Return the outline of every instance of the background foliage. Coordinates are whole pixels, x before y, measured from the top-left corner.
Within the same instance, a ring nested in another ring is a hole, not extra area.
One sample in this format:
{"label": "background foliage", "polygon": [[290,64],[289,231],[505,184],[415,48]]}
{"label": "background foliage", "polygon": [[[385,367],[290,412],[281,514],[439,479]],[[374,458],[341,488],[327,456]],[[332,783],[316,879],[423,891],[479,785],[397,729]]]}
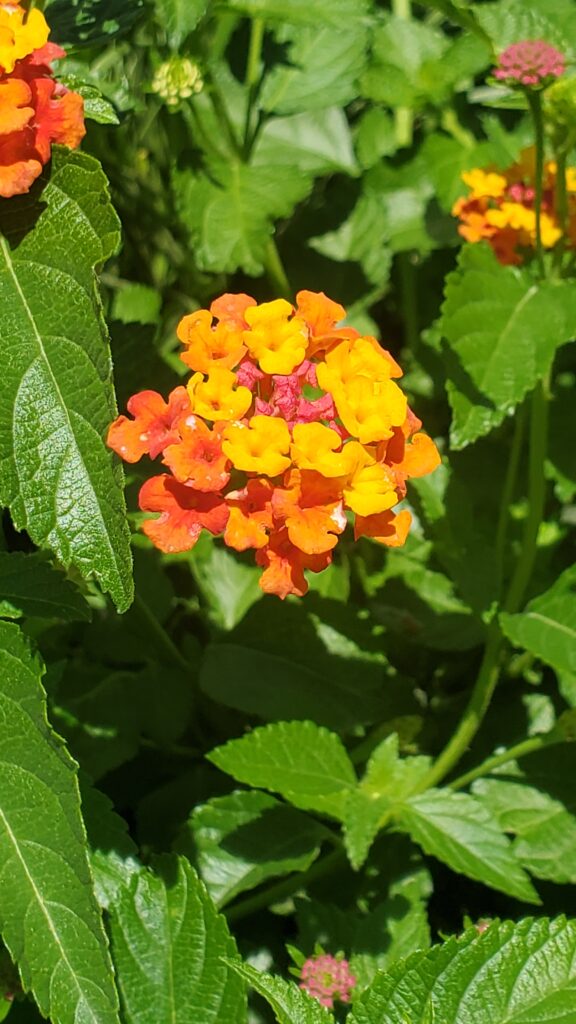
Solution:
{"label": "background foliage", "polygon": [[[82,154],[59,150],[29,196],[0,202],[0,335],[7,354],[0,383],[0,722],[0,1021],[86,1021],[315,1024],[345,1017],[343,1005],[331,1015],[288,980],[290,963],[319,949],[346,955],[357,981],[348,1024],[576,1022],[576,745],[575,457],[572,436],[576,302],[571,274],[541,281],[530,266],[503,268],[485,245],[462,245],[450,207],[464,189],[459,173],[476,166],[509,166],[532,137],[526,106],[488,78],[496,51],[519,38],[544,38],[576,58],[576,4],[571,0],[123,0],[46,0],[53,39],[68,49],[57,73],[84,96],[90,123]],[[338,558],[300,602],[261,596],[256,567],[204,536],[190,554],[162,556],[137,531],[136,495],[146,470],[130,466],[124,503],[122,472],[102,440],[117,408],[142,387],[166,392],[184,372],[174,330],[179,318],[224,291],[247,291],[262,301],[303,288],[322,290],[348,307],[351,324],[378,337],[402,362],[410,403],[444,451],[443,467],[411,488],[415,526],[404,548],[388,551],[369,541],[340,543]],[[474,742],[440,773],[434,760],[454,736],[487,648],[502,679]],[[530,494],[528,449],[520,434],[530,393],[550,379],[549,422],[541,523]],[[501,602],[529,530],[534,533],[535,561],[515,600]],[[504,480],[513,457],[519,474],[511,490]]]}

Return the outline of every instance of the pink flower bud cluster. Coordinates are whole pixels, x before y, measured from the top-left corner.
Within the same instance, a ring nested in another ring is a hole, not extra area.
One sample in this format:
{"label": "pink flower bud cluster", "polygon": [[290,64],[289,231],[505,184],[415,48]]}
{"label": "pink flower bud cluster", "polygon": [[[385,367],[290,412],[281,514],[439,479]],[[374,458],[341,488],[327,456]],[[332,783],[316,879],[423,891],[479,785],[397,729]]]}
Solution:
{"label": "pink flower bud cluster", "polygon": [[356,984],[356,978],[350,971],[349,962],[344,959],[339,959],[329,954],[323,954],[318,956],[308,958],[302,965],[300,987],[327,1008],[333,1008],[335,998],[344,1003],[350,1002],[351,992]]}
{"label": "pink flower bud cluster", "polygon": [[543,40],[526,40],[509,45],[500,55],[497,68],[493,71],[495,77],[512,85],[517,84],[525,86],[542,86],[547,84],[553,79],[559,78],[565,72],[565,59],[563,54]]}

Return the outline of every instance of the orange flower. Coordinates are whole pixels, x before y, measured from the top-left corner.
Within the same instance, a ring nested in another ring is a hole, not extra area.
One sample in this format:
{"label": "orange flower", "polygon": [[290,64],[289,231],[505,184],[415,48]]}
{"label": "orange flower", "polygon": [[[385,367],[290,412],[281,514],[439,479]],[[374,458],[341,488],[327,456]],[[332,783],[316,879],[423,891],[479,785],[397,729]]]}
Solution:
{"label": "orange flower", "polygon": [[339,482],[325,479],[321,474],[311,471],[292,470],[287,476],[284,488],[276,488],[273,495],[272,506],[275,518],[286,524],[289,540],[296,547],[310,556],[325,553],[336,546],[339,534],[345,529],[347,522],[343,509]]}
{"label": "orange flower", "polygon": [[289,595],[304,596],[308,589],[308,584],[304,575],[304,569],[319,573],[331,563],[331,555],[329,551],[319,555],[307,555],[291,543],[286,530],[281,530],[271,535],[267,546],[256,552],[256,563],[264,568],[260,581],[260,585],[263,591],[284,599]]}
{"label": "orange flower", "polygon": [[0,75],[0,196],[9,197],[27,192],[50,158],[51,146],[54,142],[76,148],[85,134],[82,97],[54,81],[49,62],[65,53],[59,47],[46,42],[48,30],[42,15],[35,9],[31,11],[26,21],[22,21],[23,12],[19,7],[11,13],[6,5],[0,11],[0,62],[5,70]]}
{"label": "orange flower", "polygon": [[[164,551],[186,551],[194,545],[202,529],[222,535],[225,544],[239,552],[254,548],[256,564],[262,567],[261,588],[282,598],[307,593],[306,571],[321,572],[328,564],[349,519],[355,521],[355,534],[392,546],[403,544],[410,524],[410,512],[392,510],[405,496],[407,478],[431,472],[440,460],[434,443],[420,431],[421,422],[411,411],[395,379],[403,374],[397,363],[374,339],[339,325],[346,314],[343,308],[320,293],[302,291],[296,309],[283,300],[258,305],[247,295],[227,295],[182,320],[178,332],[187,349],[184,359],[197,369],[185,389],[175,389],[167,406],[154,391],[135,396],[128,404],[135,420],[120,417],[110,429],[109,445],[130,462],[145,452],[162,455],[171,473],[148,480],[140,492],[140,508],[160,515],[143,523],[144,532]],[[235,489],[224,492],[231,478]]]}
{"label": "orange flower", "polygon": [[128,411],[135,418],[131,420],[123,415],[119,416],[108,429],[107,445],[128,463],[135,463],[146,453],[153,459],[168,446],[176,443],[180,440],[177,424],[182,415],[190,411],[190,403],[185,387],[178,387],[170,394],[168,404],[155,391],[143,391],[131,397],[127,404]]}
{"label": "orange flower", "polygon": [[158,518],[147,520],[141,525],[144,532],[160,550],[166,553],[174,553],[190,550],[196,543],[203,528],[215,535],[221,533],[225,529],[229,513],[225,501],[218,495],[199,492],[178,482],[168,474],[149,478],[142,486],[139,496],[140,508],[144,511],[161,513]]}
{"label": "orange flower", "polygon": [[230,513],[224,536],[224,540],[227,545],[239,551],[251,548],[263,548],[268,542],[268,536],[273,527],[272,502],[274,487],[268,479],[250,479],[242,490],[229,492],[226,498]]}
{"label": "orange flower", "polygon": [[177,480],[203,492],[220,491],[228,482],[230,477],[228,460],[222,450],[222,436],[223,424],[218,422],[212,430],[200,419],[192,414],[178,422],[179,441],[165,448],[163,461],[169,468]]}

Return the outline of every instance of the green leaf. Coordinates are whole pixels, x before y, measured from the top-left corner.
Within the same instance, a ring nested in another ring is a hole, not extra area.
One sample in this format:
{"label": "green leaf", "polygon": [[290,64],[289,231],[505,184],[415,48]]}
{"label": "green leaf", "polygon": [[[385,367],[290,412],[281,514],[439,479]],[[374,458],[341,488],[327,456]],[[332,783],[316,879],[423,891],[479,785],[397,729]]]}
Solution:
{"label": "green leaf", "polygon": [[59,74],[58,78],[67,88],[76,92],[84,98],[84,116],[101,124],[111,124],[116,125],[120,123],[113,104],[103,96],[100,90],[94,85],[73,74]]}
{"label": "green leaf", "polygon": [[66,578],[63,573],[54,568],[41,553],[25,554],[21,552],[0,552],[0,617],[11,618],[18,618],[24,615],[45,618],[54,618],[66,621],[89,620],[91,614],[90,609],[83,597]]}
{"label": "green leaf", "polygon": [[174,49],[178,49],[187,37],[196,27],[206,13],[208,6],[208,0],[155,0],[156,18],[160,26],[164,27],[170,46]]}
{"label": "green leaf", "polygon": [[176,1024],[195,1021],[205,1024],[243,1024],[246,1019],[246,1002],[243,982],[223,961],[237,956],[236,946],[223,917],[219,915],[191,866],[183,859],[166,856],[155,860],[155,871],[145,870],[133,878],[112,909],[110,922],[113,954],[126,1024],[155,1024],[159,1021]]}
{"label": "green leaf", "polygon": [[501,266],[487,244],[475,244],[462,247],[458,270],[448,277],[441,326],[449,345],[448,374],[448,393],[453,412],[451,435],[453,447],[462,448],[499,425],[549,369],[556,349],[571,337],[576,325],[576,301],[572,287],[566,282],[536,282],[522,269]]}
{"label": "green leaf", "polygon": [[493,925],[480,937],[473,928],[462,937],[454,938],[422,955],[417,955],[395,965],[385,974],[378,975],[372,985],[355,1005],[348,1024],[450,1024],[470,1022],[478,1024],[570,1024],[573,1018],[576,993],[576,922],[560,918],[555,921],[526,919],[518,924],[511,922]]}
{"label": "green leaf", "polygon": [[386,240],[388,221],[382,202],[373,193],[363,193],[345,221],[335,230],[310,240],[308,244],[318,252],[338,262],[359,262],[369,282],[375,284],[382,283],[386,280],[390,270],[392,259]]}
{"label": "green leaf", "polygon": [[572,566],[564,572],[550,589],[530,602],[523,613],[513,615],[502,613],[500,617],[501,626],[505,635],[516,646],[524,648],[560,672],[576,672],[576,566]]}
{"label": "green leaf", "polygon": [[261,17],[268,21],[278,20],[317,27],[327,25],[340,30],[346,23],[353,22],[365,16],[368,10],[368,0],[313,0],[313,4],[307,0],[224,0],[228,9],[237,11],[252,17]]}
{"label": "green leaf", "polygon": [[122,889],[128,886],[130,879],[141,870],[136,847],[129,835],[126,822],[113,810],[112,803],[105,794],[90,785],[86,779],[81,779],[82,813],[88,839],[90,864],[96,898],[100,906],[106,909],[115,903]]}
{"label": "green leaf", "polygon": [[316,1000],[305,993],[294,983],[257,970],[249,964],[235,962],[230,965],[245,981],[267,1001],[273,1010],[277,1024],[333,1024],[334,1016]]}
{"label": "green leaf", "polygon": [[159,323],[162,299],[160,293],[149,286],[137,283],[130,283],[118,289],[115,293],[112,308],[112,318],[126,324],[138,323],[145,324],[155,324]]}
{"label": "green leaf", "polygon": [[[260,101],[264,110],[278,114],[291,114],[345,105],[357,97],[357,80],[366,62],[367,29],[362,19],[357,17],[359,5],[355,4],[355,17],[349,19],[345,30],[341,25],[336,29],[316,21],[313,26],[300,28],[284,27],[277,32],[278,44],[287,47],[287,65],[277,64],[271,71],[264,82]],[[308,6],[309,15],[314,12],[314,7]]]}
{"label": "green leaf", "polygon": [[215,798],[195,809],[177,843],[177,850],[195,859],[201,876],[217,906],[222,906],[241,893],[254,888],[268,879],[293,872],[306,870],[319,854],[322,841],[328,833],[317,821],[259,791],[238,791],[226,796]]}
{"label": "green leaf", "polygon": [[5,370],[0,382],[0,501],[10,507],[17,530],[26,530],[37,545],[51,548],[64,566],[75,565],[85,576],[93,574],[113,598],[119,610],[125,610],[132,601],[131,558],[123,495],[121,466],[115,465],[102,440],[116,411],[107,338],[93,271],[117,249],[119,224],[108,197],[107,182],[96,160],[84,154],[60,150],[53,155],[51,173],[40,194],[37,186],[31,197],[3,201],[0,217],[0,333],[6,340]]}
{"label": "green leaf", "polygon": [[298,169],[306,173],[317,175],[338,171],[353,175],[358,170],[353,150],[350,129],[345,113],[338,107],[330,107],[321,111],[310,111],[286,117],[274,117],[266,121],[259,135],[251,161],[256,166],[269,166],[280,165]]}
{"label": "green leaf", "polygon": [[40,681],[42,669],[16,625],[0,622],[0,718],[3,724],[0,748],[0,931],[14,961],[18,964],[24,989],[32,991],[43,1015],[57,1024],[75,1024],[80,1020],[94,1024],[117,1024],[116,994],[104,931],[94,896],[88,861],[75,766],[61,740],[51,731],[46,718],[45,695]]}
{"label": "green leaf", "polygon": [[307,195],[311,187],[311,179],[294,168],[275,166],[248,166],[232,161],[214,163],[209,177],[186,170],[173,172],[173,180],[180,216],[184,225],[190,232],[197,265],[201,270],[233,273],[240,268],[254,277],[263,273],[269,241],[273,233],[273,220],[290,215],[296,204]]}
{"label": "green leaf", "polygon": [[[390,15],[376,29],[373,36],[373,49],[371,63],[361,78],[361,92],[364,97],[391,106],[419,106],[428,99],[437,101],[443,98],[442,56],[448,44],[445,35],[420,21],[404,19]],[[435,74],[430,73],[434,66]]]}
{"label": "green leaf", "polygon": [[429,768],[430,759],[424,756],[399,758],[399,742],[397,733],[391,733],[374,751],[367,764],[365,774],[358,786],[349,796],[346,802],[344,824],[346,849],[352,865],[356,870],[364,863],[372,843],[383,824],[390,816],[395,805],[400,803],[413,792]]}
{"label": "green leaf", "polygon": [[501,831],[497,820],[480,801],[469,795],[441,790],[430,790],[423,794],[409,799],[401,809],[398,820],[401,828],[409,833],[426,853],[436,857],[455,871],[526,902],[539,903],[539,897],[513,853],[511,843]]}
{"label": "green leaf", "polygon": [[474,784],[474,793],[496,817],[502,830],[515,834],[513,846],[515,855],[522,865],[534,875],[560,884],[576,882],[576,793],[573,781],[576,768],[576,749],[573,744],[559,744],[524,758],[515,766],[511,765],[501,769],[497,776],[477,780]]}
{"label": "green leaf", "polygon": [[259,585],[260,571],[253,563],[243,559],[228,549],[214,542],[209,535],[203,534],[191,554],[191,567],[197,586],[207,603],[209,617],[221,628],[227,630],[233,629],[242,619],[250,607],[263,597],[263,593]]}
{"label": "green leaf", "polygon": [[208,754],[208,759],[223,771],[231,775],[238,781],[257,787],[278,792],[297,807],[319,811],[340,818],[348,792],[357,784],[354,769],[339,736],[311,722],[284,722],[258,728],[240,739],[232,740]]}
{"label": "green leaf", "polygon": [[531,0],[530,5],[521,0],[499,0],[499,2],[479,6],[475,12],[477,20],[500,52],[509,45],[519,40],[534,39],[543,39],[556,46],[563,52],[573,52],[574,42],[574,35],[570,30],[570,15],[574,13],[572,3],[561,4],[556,0],[546,0],[542,3],[537,0]]}

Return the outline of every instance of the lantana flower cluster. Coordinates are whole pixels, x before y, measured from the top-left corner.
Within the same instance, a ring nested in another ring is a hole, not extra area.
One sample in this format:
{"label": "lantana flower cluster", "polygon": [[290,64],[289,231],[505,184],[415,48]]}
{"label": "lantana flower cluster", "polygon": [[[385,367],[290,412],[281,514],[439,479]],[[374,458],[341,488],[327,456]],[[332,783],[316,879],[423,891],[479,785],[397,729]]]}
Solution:
{"label": "lantana flower cluster", "polygon": [[564,73],[565,69],[565,56],[553,46],[541,38],[532,40],[521,40],[510,45],[499,56],[497,66],[494,70],[494,77],[512,87],[517,86],[532,88],[544,88]]}
{"label": "lantana flower cluster", "polygon": [[343,1003],[349,1003],[351,999],[351,994],[356,984],[357,979],[351,972],[349,962],[341,957],[335,957],[330,954],[321,954],[307,959],[302,966],[300,976],[301,980],[299,986],[322,1005],[328,1008],[333,1009],[335,999]]}
{"label": "lantana flower cluster", "polygon": [[[535,175],[535,162],[534,147],[523,150],[519,161],[504,171],[476,168],[462,173],[462,179],[469,188],[468,195],[457,200],[451,212],[460,219],[459,232],[468,242],[488,241],[502,264],[521,264],[536,246]],[[558,242],[562,234],[555,211],[556,162],[550,161],[545,164],[541,216],[541,235],[543,248],[550,249]],[[576,169],[568,168],[566,178],[568,198],[568,213],[567,246],[576,246]]]}
{"label": "lantana flower cluster", "polygon": [[435,446],[409,408],[397,381],[403,374],[395,359],[372,338],[341,324],[346,310],[320,292],[300,291],[295,307],[283,298],[259,304],[246,294],[227,294],[181,320],[176,333],[185,347],[181,357],[193,372],[186,386],[175,387],[166,402],[154,390],[137,393],[127,403],[132,419],[122,415],[111,425],[107,444],[127,462],[136,462],[144,455],[161,458],[168,471],[145,481],[139,494],[140,509],[159,515],[143,522],[143,531],[164,553],[191,550],[203,529],[222,537],[226,545],[238,551],[254,550],[257,564],[264,569],[259,583],[264,591],[285,598],[288,594],[303,595],[308,587],[304,571],[320,572],[330,564],[333,551],[349,520],[353,520],[355,537],[367,536],[391,546],[404,544],[411,520],[409,510],[393,511],[406,492],[406,479],[430,473],[440,460]]}
{"label": "lantana flower cluster", "polygon": [[42,12],[35,8],[27,13],[18,2],[0,0],[0,196],[9,197],[27,192],[50,158],[53,141],[76,149],[85,134],[82,97],[55,81],[51,67],[51,61],[64,56],[64,50],[48,41],[49,28]]}

